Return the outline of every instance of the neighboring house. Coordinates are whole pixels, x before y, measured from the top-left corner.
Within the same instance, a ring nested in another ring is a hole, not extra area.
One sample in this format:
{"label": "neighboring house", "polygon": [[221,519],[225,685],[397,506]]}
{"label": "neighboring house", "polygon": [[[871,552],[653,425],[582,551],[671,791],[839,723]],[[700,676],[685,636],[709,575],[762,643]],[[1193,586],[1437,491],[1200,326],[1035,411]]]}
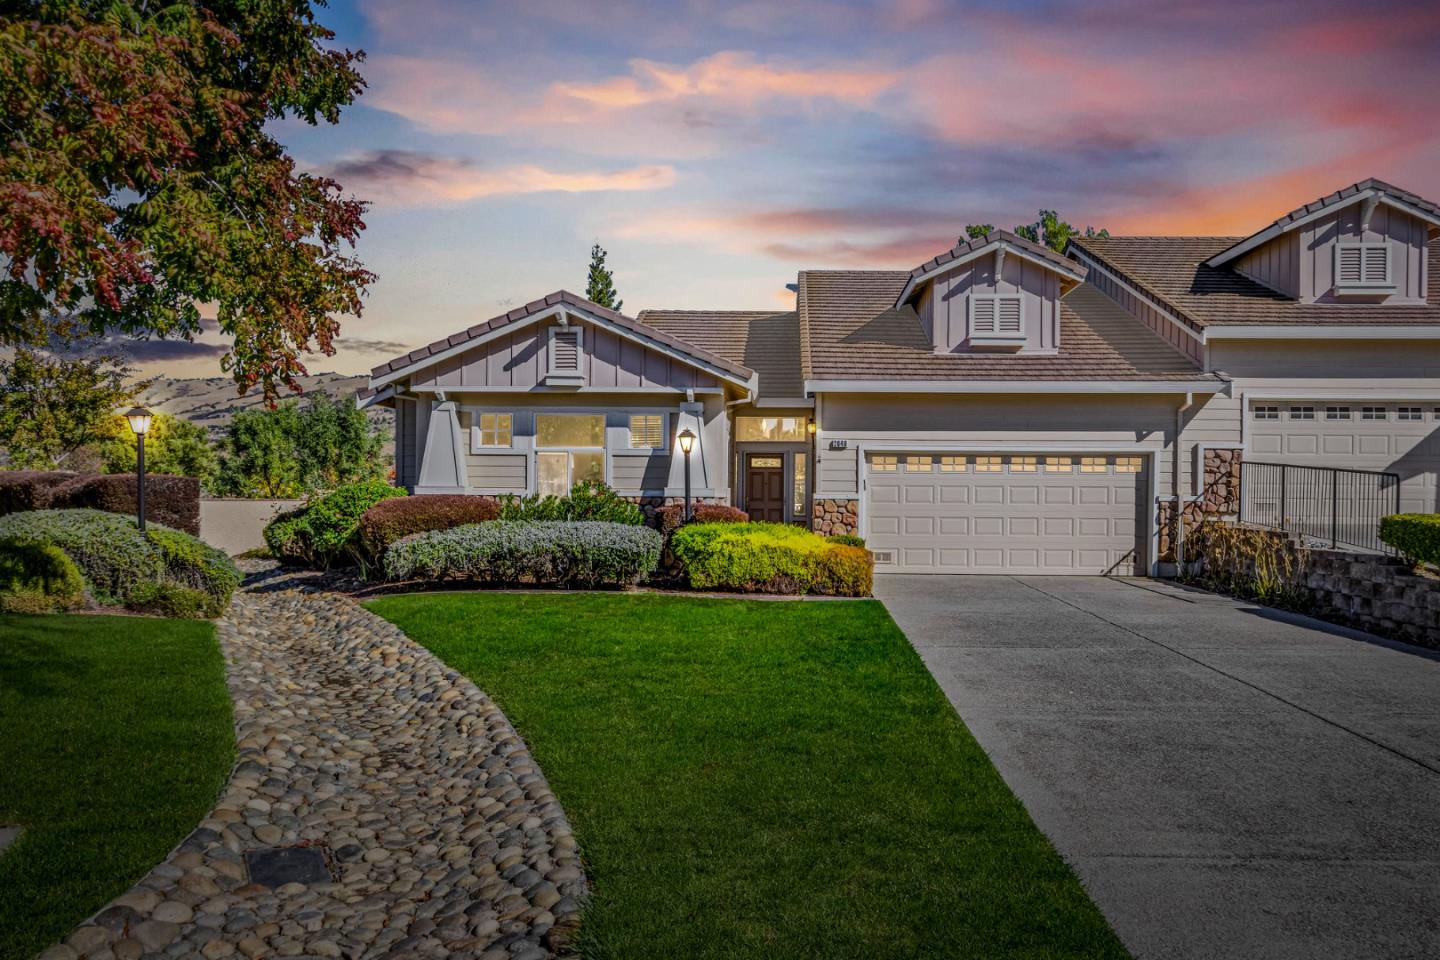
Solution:
{"label": "neighboring house", "polygon": [[416,492],[563,493],[575,480],[600,479],[647,506],[678,500],[684,492],[677,434],[688,427],[699,436],[692,462],[695,498],[735,503],[755,517],[865,535],[882,571],[1004,573],[1157,573],[1174,552],[1176,503],[1186,516],[1240,458],[1399,472],[1404,510],[1436,511],[1440,460],[1440,206],[1372,179],[1313,202],[1246,238],[1143,237],[1075,239],[1064,256],[1002,230],[962,244],[911,271],[801,271],[794,312],[644,310],[633,319],[561,291],[377,367],[363,403],[396,407],[398,482]]}

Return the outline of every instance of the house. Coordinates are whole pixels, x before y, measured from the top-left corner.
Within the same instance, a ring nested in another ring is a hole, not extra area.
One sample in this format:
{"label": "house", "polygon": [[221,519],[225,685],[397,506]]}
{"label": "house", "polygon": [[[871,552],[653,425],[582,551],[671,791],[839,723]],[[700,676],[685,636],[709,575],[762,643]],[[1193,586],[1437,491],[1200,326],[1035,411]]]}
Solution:
{"label": "house", "polygon": [[696,499],[735,503],[757,518],[865,535],[881,571],[1080,574],[1163,572],[1184,529],[1173,518],[1196,513],[1208,488],[1224,487],[1241,459],[1398,472],[1405,510],[1436,511],[1440,465],[1440,206],[1383,182],[1369,179],[1307,204],[1246,237],[1118,237],[1073,239],[1064,255],[1002,230],[964,242],[911,270],[807,270],[799,273],[794,311],[643,310],[633,319],[562,290],[378,366],[363,402],[396,408],[398,482],[415,492],[563,493],[576,481],[596,478],[648,507],[677,501],[684,493],[680,431],[693,431],[692,488]]}

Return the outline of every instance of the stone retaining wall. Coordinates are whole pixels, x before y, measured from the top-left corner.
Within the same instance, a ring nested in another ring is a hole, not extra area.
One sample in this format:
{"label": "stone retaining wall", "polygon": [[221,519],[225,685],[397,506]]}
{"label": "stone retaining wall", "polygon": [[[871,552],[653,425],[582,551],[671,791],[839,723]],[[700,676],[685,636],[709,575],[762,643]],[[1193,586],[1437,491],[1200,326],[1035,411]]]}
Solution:
{"label": "stone retaining wall", "polygon": [[1386,556],[1328,550],[1310,550],[1304,575],[1306,588],[1321,615],[1371,632],[1440,650],[1440,578],[1424,573],[1415,573],[1407,563]]}
{"label": "stone retaining wall", "polygon": [[[1313,615],[1384,636],[1440,650],[1440,577],[1429,571],[1416,572],[1408,563],[1396,558],[1378,554],[1305,547],[1282,532],[1246,527],[1252,532],[1251,541],[1275,561],[1270,565],[1272,576],[1279,570],[1291,595]],[[1197,538],[1197,556],[1204,555],[1202,582],[1248,584],[1255,580],[1255,558],[1237,552],[1227,553],[1232,570],[1214,570],[1222,551],[1201,549]],[[1233,529],[1238,525],[1222,521],[1225,527]]]}

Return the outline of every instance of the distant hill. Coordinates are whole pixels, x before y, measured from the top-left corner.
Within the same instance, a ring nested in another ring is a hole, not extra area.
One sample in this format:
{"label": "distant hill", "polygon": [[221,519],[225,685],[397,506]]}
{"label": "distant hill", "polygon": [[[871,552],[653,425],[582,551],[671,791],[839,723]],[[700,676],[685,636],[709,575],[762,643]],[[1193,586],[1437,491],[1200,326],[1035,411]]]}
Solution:
{"label": "distant hill", "polygon": [[[263,399],[259,391],[252,391],[243,396],[237,396],[235,381],[225,377],[180,379],[161,377],[139,395],[139,403],[154,410],[176,416],[206,427],[213,440],[221,440],[236,412],[263,406]],[[323,391],[335,398],[353,402],[355,396],[368,382],[368,376],[323,373],[298,379],[306,395]],[[367,412],[372,422],[381,427],[393,443],[393,410],[375,407]]]}

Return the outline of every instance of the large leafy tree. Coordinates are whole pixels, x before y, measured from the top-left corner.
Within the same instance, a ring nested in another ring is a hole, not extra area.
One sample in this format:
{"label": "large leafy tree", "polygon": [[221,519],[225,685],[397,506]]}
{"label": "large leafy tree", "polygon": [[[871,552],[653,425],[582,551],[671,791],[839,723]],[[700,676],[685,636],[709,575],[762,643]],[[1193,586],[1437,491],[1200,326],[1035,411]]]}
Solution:
{"label": "large leafy tree", "polygon": [[613,279],[613,273],[606,265],[608,254],[597,242],[592,246],[587,278],[586,298],[599,305],[619,311],[623,309],[623,300],[618,299]]}
{"label": "large leafy tree", "polygon": [[233,346],[222,362],[243,389],[258,384],[269,398],[305,371],[300,355],[316,351],[331,354],[340,314],[358,314],[371,274],[349,253],[362,229],[363,202],[343,196],[335,181],[301,172],[265,127],[282,116],[333,123],[364,86],[354,64],[363,54],[326,46],[334,35],[315,21],[312,0],[0,0],[0,345],[40,345],[58,332],[193,337],[200,328],[200,303],[212,304]]}
{"label": "large leafy tree", "polygon": [[[1056,211],[1043,209],[1038,212],[1038,219],[1030,224],[1016,226],[1013,232],[1017,235],[1036,243],[1043,244],[1055,251],[1063,253],[1069,239],[1081,232],[1071,224],[1060,219]],[[967,239],[981,238],[996,230],[994,224],[967,224],[964,229]],[[1087,226],[1082,233],[1086,237],[1109,237],[1108,231]]]}
{"label": "large leafy tree", "polygon": [[53,469],[67,466],[76,452],[102,439],[106,424],[119,407],[127,406],[133,394],[132,371],[114,357],[62,358],[38,351],[18,349],[10,360],[0,360],[0,451],[5,452],[8,467],[18,469]]}
{"label": "large leafy tree", "polygon": [[384,439],[355,405],[335,401],[323,392],[312,395],[304,405],[292,400],[273,408],[244,411],[236,414],[224,443],[221,464],[211,486],[218,494],[235,496],[298,497],[359,480],[386,478],[390,459],[382,454]]}
{"label": "large leafy tree", "polygon": [[[146,436],[146,466],[148,472],[209,479],[216,469],[217,461],[214,448],[204,427],[165,413],[156,413]],[[127,420],[118,413],[103,423],[100,430],[99,458],[105,473],[133,473],[137,468],[137,442]]]}

